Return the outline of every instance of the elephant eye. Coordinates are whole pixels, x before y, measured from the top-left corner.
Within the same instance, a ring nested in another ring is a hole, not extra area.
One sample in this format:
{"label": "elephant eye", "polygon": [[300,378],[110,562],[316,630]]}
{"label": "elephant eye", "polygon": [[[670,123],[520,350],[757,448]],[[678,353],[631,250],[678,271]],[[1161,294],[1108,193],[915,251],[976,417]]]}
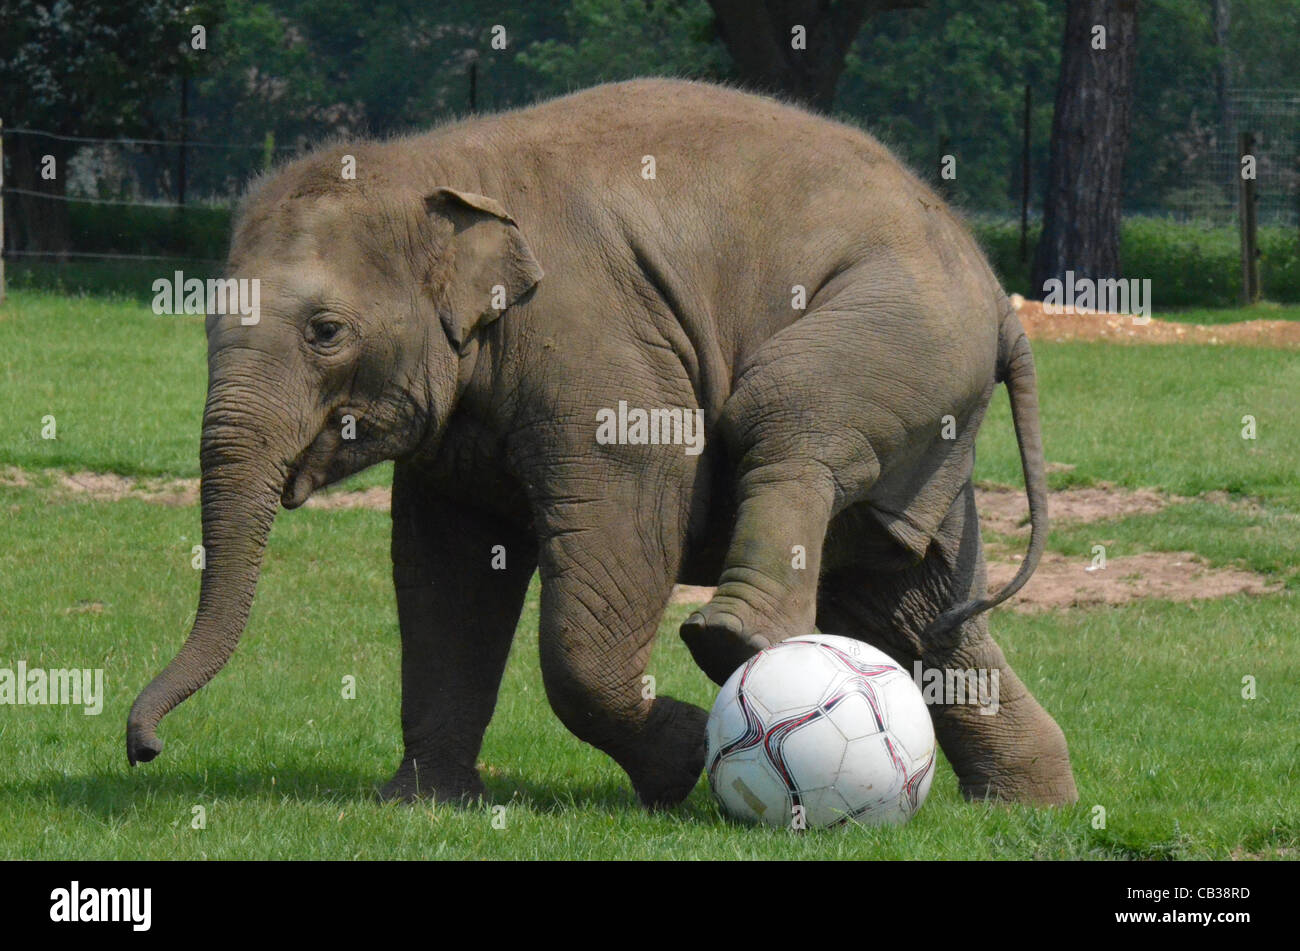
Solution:
{"label": "elephant eye", "polygon": [[308,338],[310,343],[319,348],[327,349],[337,346],[345,337],[347,329],[347,324],[341,320],[328,315],[317,315],[308,322]]}

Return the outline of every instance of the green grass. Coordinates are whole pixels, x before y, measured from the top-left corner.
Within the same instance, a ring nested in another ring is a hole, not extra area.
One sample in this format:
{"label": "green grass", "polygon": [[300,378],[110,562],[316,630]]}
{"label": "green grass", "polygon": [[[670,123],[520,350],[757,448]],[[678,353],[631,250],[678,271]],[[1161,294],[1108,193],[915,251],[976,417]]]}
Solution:
{"label": "green grass", "polygon": [[1300,305],[1282,304],[1265,301],[1252,307],[1220,308],[1191,308],[1164,310],[1152,315],[1162,320],[1205,325],[1227,324],[1247,320],[1277,320],[1300,321]]}
{"label": "green grass", "polygon": [[[1300,452],[1300,362],[1294,352],[1259,348],[1206,346],[1119,346],[1102,343],[1039,343],[1034,344],[1047,460],[1076,467],[1048,477],[1053,487],[1108,482],[1127,487],[1153,487],[1188,496],[1216,490],[1255,496],[1300,512],[1300,480],[1296,476]],[[1006,395],[996,395],[980,434],[976,478],[1008,484],[1020,484],[1020,466]],[[1243,416],[1256,417],[1256,440],[1242,439]]]}
{"label": "green grass", "polygon": [[[1119,519],[1053,526],[1051,537],[1052,548],[1065,554],[1088,559],[1094,544],[1105,544],[1110,558],[1140,551],[1194,551],[1212,566],[1241,566],[1273,580],[1280,580],[1300,589],[1300,514],[1277,507],[1231,506],[1198,499],[1154,512]],[[1016,549],[1023,545],[1023,540],[1014,543]]]}
{"label": "green grass", "polygon": [[[198,477],[198,444],[207,380],[204,322],[202,316],[157,316],[145,305],[129,299],[94,296],[65,297],[43,291],[12,292],[0,316],[0,463],[31,469],[54,467],[144,476]],[[353,488],[391,481],[391,466],[381,466],[348,482]],[[56,439],[42,438],[45,416],[54,416]]]}
{"label": "green grass", "polygon": [[[0,707],[0,858],[1212,858],[1300,849],[1300,804],[1296,802],[1300,645],[1295,636],[1296,565],[1299,561],[1300,364],[1291,353],[1231,347],[1125,347],[1077,343],[1037,345],[1048,457],[1076,468],[1051,476],[1057,487],[1106,481],[1190,495],[1221,489],[1260,503],[1202,498],[1144,515],[1055,530],[1051,547],[1081,557],[1102,537],[1116,554],[1143,549],[1196,551],[1213,563],[1242,565],[1289,583],[1280,594],[1183,604],[1150,601],[1119,608],[1022,615],[998,611],[991,625],[1013,664],[1069,736],[1082,801],[1075,808],[1042,811],[964,804],[943,761],[925,809],[903,829],[856,828],[802,836],[738,826],[723,818],[702,783],[682,808],[661,816],[643,813],[618,767],[568,734],[548,709],[537,664],[537,591],[531,593],[481,759],[492,799],[507,806],[505,829],[496,829],[487,810],[380,806],[371,797],[400,758],[397,625],[388,568],[389,517],[381,512],[298,510],[278,518],[245,641],[225,671],[163,724],[167,751],[155,762],[129,771],[122,746],[125,715],[137,691],[172,657],[193,618],[198,582],[189,554],[199,537],[199,509],[63,497],[40,485],[0,490],[0,666],[104,667],[107,697],[99,717],[65,707]],[[201,321],[153,316],[136,302],[19,291],[0,311],[0,464],[193,477],[205,380]],[[673,608],[664,619],[651,669],[660,690],[706,706],[714,693],[675,635],[686,608]],[[1020,468],[1004,396],[997,397],[981,436],[978,478],[1015,484]],[[1240,440],[1240,416],[1258,418],[1259,440]],[[58,440],[40,440],[41,416],[58,420]],[[357,700],[340,696],[346,675],[357,678]],[[194,806],[206,809],[207,828],[191,829]],[[1242,678],[1257,681],[1257,699],[1242,699]],[[371,484],[389,478],[386,466],[361,476]],[[1098,805],[1106,810],[1105,828],[1093,827]]]}
{"label": "green grass", "polygon": [[[1052,480],[1056,486],[1108,480],[1124,486],[1153,486],[1188,495],[1216,489],[1300,504],[1300,481],[1295,478],[1300,442],[1300,364],[1292,352],[1240,347],[1117,347],[1102,343],[1036,344],[1047,458],[1077,466]],[[13,293],[0,318],[0,462],[31,469],[54,466],[141,475],[197,476],[197,442],[206,382],[203,330],[200,317],[158,317],[137,303],[93,297],[65,298],[41,292]],[[997,395],[980,436],[978,478],[1013,484],[1019,481],[1019,462],[1005,396]],[[1241,439],[1241,417],[1248,414],[1257,418],[1258,440]],[[48,414],[56,418],[58,439],[41,439],[41,419]],[[369,484],[382,479],[383,474],[363,477]]]}
{"label": "green grass", "polygon": [[[942,763],[930,799],[915,820],[903,829],[849,829],[800,837],[735,825],[721,816],[702,783],[680,811],[647,816],[614,763],[572,738],[551,714],[542,690],[536,650],[537,592],[532,590],[481,759],[493,798],[507,806],[505,830],[493,829],[489,811],[380,806],[370,796],[400,758],[397,630],[386,560],[387,516],[365,511],[287,513],[277,522],[248,632],[226,672],[166,720],[164,756],[132,771],[125,764],[121,734],[135,692],[169,659],[191,621],[198,584],[188,554],[198,529],[198,511],[127,502],[50,502],[35,489],[0,489],[0,504],[8,514],[0,557],[0,602],[7,606],[4,666],[22,657],[31,666],[103,666],[108,700],[99,717],[60,707],[5,708],[0,734],[7,765],[0,783],[0,858],[625,858],[1110,858],[1225,857],[1234,849],[1295,848],[1300,841],[1300,808],[1292,797],[1300,745],[1292,714],[1300,698],[1293,604],[1284,596],[1184,605],[1148,603],[1122,609],[1028,617],[999,613],[993,625],[1023,678],[1057,716],[1071,741],[1081,804],[1058,812],[973,806],[959,800],[951,770]],[[714,692],[674,635],[685,607],[666,616],[651,669],[662,691],[708,705]],[[1246,674],[1257,678],[1259,698],[1243,701],[1239,685]],[[357,677],[357,700],[340,696],[343,676]],[[194,806],[207,810],[207,829],[191,829]],[[1092,828],[1097,805],[1106,808],[1106,828]]]}

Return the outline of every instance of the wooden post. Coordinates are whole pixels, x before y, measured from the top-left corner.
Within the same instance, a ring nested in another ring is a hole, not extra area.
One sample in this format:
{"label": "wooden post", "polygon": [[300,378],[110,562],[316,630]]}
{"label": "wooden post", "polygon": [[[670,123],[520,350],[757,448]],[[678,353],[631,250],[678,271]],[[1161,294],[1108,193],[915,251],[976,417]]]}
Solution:
{"label": "wooden post", "polygon": [[1024,92],[1022,153],[1021,158],[1021,196],[1020,241],[1019,253],[1021,262],[1028,262],[1028,217],[1030,186],[1030,147],[1031,97],[1031,86],[1026,84]]}
{"label": "wooden post", "polygon": [[1241,159],[1245,156],[1254,154],[1255,138],[1253,133],[1245,132],[1239,134],[1239,151],[1238,174],[1240,178],[1239,191],[1239,219],[1241,235],[1242,303],[1247,306],[1258,303],[1261,296],[1259,255],[1257,229],[1257,209],[1256,182],[1254,174],[1249,177],[1242,175]]}
{"label": "wooden post", "polygon": [[275,143],[275,139],[273,130],[268,130],[265,135],[263,145],[262,168],[263,172],[268,172],[272,169],[274,161]]}
{"label": "wooden post", "polygon": [[478,61],[476,56],[470,61],[469,80],[469,110],[472,114],[477,112]]}
{"label": "wooden post", "polygon": [[0,118],[0,305],[3,305],[5,297],[4,244],[4,203],[3,194],[4,172],[3,139],[3,120]]}

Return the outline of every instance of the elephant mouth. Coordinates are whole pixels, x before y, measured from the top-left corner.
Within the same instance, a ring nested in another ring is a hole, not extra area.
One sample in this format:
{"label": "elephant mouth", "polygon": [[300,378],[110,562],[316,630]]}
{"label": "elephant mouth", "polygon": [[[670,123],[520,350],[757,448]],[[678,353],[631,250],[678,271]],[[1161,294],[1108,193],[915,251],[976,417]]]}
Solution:
{"label": "elephant mouth", "polygon": [[281,496],[281,504],[286,509],[293,509],[303,505],[316,490],[346,475],[351,454],[345,451],[340,433],[341,427],[334,415],[300,454],[286,465],[286,478]]}
{"label": "elephant mouth", "polygon": [[287,473],[281,496],[281,504],[286,509],[295,509],[304,504],[316,490],[327,482],[326,473],[333,455],[332,447],[322,446],[323,433],[287,465]]}
{"label": "elephant mouth", "polygon": [[294,509],[302,505],[310,496],[316,487],[311,476],[302,465],[301,457],[289,466],[286,480],[281,496],[281,504],[286,509]]}

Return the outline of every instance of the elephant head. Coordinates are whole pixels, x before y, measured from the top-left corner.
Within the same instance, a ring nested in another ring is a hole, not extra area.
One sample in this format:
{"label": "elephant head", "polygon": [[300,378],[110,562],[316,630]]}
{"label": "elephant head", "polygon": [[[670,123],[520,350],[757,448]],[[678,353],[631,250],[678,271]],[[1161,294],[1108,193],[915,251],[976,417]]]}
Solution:
{"label": "elephant head", "polygon": [[543,274],[511,216],[494,199],[445,187],[415,190],[340,181],[337,155],[289,168],[246,199],[236,224],[226,277],[259,281],[259,313],[209,313],[206,322],[209,379],[200,446],[202,522],[205,563],[194,627],[176,656],[137,697],[128,717],[127,752],[130,764],[153,759],[163,749],[155,729],[168,712],[206,684],[232,656],[248,617],[270,529],[279,505],[299,507],[314,490],[378,462],[434,447],[469,375],[481,331],[534,286]]}

